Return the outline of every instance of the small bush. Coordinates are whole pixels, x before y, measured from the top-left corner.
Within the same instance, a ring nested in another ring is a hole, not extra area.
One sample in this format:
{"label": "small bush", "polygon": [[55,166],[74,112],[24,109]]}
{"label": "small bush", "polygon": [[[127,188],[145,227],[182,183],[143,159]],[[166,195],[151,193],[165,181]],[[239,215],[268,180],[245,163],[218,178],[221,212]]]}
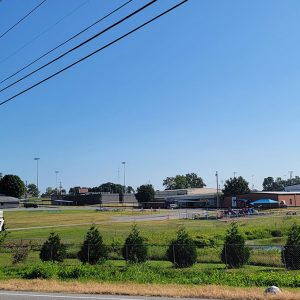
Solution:
{"label": "small bush", "polygon": [[12,248],[13,252],[12,257],[12,263],[15,264],[23,262],[27,259],[29,252],[31,248],[31,245],[22,241],[19,242],[19,243]]}
{"label": "small bush", "polygon": [[80,250],[78,253],[78,257],[82,263],[88,263],[93,265],[99,263],[97,262],[103,261],[107,259],[107,247],[104,245],[102,237],[98,229],[93,225],[89,230],[86,235]]}
{"label": "small bush", "polygon": [[167,251],[166,255],[169,261],[171,261],[174,265],[176,267],[184,268],[189,267],[196,263],[197,257],[196,245],[192,239],[185,230],[186,229],[181,228],[178,232],[177,234],[177,238],[170,243],[168,248]]}
{"label": "small bush", "polygon": [[40,279],[44,279],[55,278],[57,273],[57,269],[58,269],[57,265],[50,263],[41,263],[43,264],[34,265],[29,267],[25,269],[23,274],[22,277],[26,279],[35,279],[39,278]]}
{"label": "small bush", "polygon": [[222,262],[226,264],[229,268],[237,268],[241,267],[246,263],[248,262],[250,256],[250,252],[248,248],[246,247],[245,246],[245,240],[243,236],[239,233],[238,229],[238,225],[234,222],[233,222],[230,227],[225,238],[224,245],[221,254],[221,258]]}
{"label": "small bush", "polygon": [[128,237],[126,238],[125,243],[122,249],[122,254],[124,259],[132,263],[138,263],[145,262],[147,259],[148,255],[148,251],[147,247],[144,242],[144,238],[140,236],[139,230],[138,230],[136,225],[134,225]]}
{"label": "small bush", "polygon": [[66,246],[62,244],[59,235],[52,232],[49,237],[47,241],[42,245],[40,253],[40,259],[43,261],[53,261],[62,262],[64,259],[66,255]]}
{"label": "small bush", "polygon": [[210,238],[203,236],[197,236],[195,240],[194,241],[194,242],[196,246],[196,247],[202,249],[200,248],[211,247],[216,247],[216,240],[212,238]]}
{"label": "small bush", "polygon": [[300,226],[294,224],[290,229],[288,233],[288,238],[286,244],[283,249],[281,255],[282,261],[284,265],[285,265],[287,269],[295,270],[299,270],[300,268]]}
{"label": "small bush", "polygon": [[271,233],[272,237],[282,237],[283,235],[281,231],[282,230],[272,230]]}

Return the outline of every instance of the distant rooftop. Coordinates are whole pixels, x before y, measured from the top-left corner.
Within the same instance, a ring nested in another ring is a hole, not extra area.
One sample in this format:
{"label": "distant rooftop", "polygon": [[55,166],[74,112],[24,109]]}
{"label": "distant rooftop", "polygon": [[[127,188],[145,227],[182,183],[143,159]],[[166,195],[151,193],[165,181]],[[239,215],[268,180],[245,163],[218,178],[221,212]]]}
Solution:
{"label": "distant rooftop", "polygon": [[[287,191],[258,191],[254,192],[250,192],[253,194],[300,194],[300,191],[296,191],[292,192],[291,190],[291,192]],[[249,192],[248,194],[250,194]]]}
{"label": "distant rooftop", "polygon": [[[185,189],[178,189],[172,190],[156,191],[155,194],[157,196],[166,196],[185,195],[200,195],[211,194],[215,194],[217,193],[217,189],[213,188],[189,188]],[[219,190],[219,193],[221,193],[221,190]]]}

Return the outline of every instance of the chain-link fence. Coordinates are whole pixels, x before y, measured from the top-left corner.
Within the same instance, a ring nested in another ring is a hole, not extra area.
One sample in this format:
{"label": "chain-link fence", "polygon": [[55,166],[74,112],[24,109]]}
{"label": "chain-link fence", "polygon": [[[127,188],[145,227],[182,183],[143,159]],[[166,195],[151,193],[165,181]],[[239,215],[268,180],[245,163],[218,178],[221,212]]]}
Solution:
{"label": "chain-link fence", "polygon": [[[233,267],[245,264],[260,266],[279,267],[284,267],[288,269],[300,269],[300,246],[264,245],[230,245],[216,244],[212,246],[196,247],[196,263],[208,263],[223,264],[228,267]],[[118,242],[115,242],[105,246],[105,253],[102,253],[106,260],[131,260],[132,255],[140,255],[142,248],[146,251],[146,261],[169,261],[176,265],[185,248],[185,245],[160,245],[156,244],[136,245],[124,245]],[[30,262],[36,262],[40,261],[40,252],[42,247],[42,243],[37,241],[23,241],[19,242],[14,242],[3,244],[0,248],[0,255],[5,258],[6,264],[11,264],[29,261]],[[97,249],[98,245],[89,244],[85,246],[83,250],[81,244],[73,243],[66,243],[65,248],[64,259],[66,264],[71,264],[78,263],[79,255],[78,257],[79,250],[84,251],[86,256],[86,262],[91,264],[92,258],[99,254]],[[55,245],[47,248],[49,252],[48,257],[52,260],[56,260],[55,256],[58,250]],[[186,255],[192,255],[188,251]],[[169,247],[174,247],[170,251]]]}

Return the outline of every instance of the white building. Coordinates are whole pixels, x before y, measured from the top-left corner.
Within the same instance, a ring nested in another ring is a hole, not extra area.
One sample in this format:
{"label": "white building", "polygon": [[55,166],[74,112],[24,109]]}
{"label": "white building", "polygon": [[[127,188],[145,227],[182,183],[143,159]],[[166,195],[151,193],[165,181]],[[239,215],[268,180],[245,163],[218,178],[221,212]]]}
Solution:
{"label": "white building", "polygon": [[19,207],[20,203],[20,200],[17,198],[1,195],[0,196],[0,210],[10,208],[15,208]]}

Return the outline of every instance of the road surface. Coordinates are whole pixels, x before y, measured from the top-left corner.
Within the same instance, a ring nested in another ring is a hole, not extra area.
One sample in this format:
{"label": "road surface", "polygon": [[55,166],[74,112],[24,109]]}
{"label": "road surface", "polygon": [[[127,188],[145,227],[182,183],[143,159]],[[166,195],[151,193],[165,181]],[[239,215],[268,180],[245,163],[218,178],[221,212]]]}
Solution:
{"label": "road surface", "polygon": [[[174,300],[174,298],[158,297],[151,297],[133,296],[111,295],[93,295],[85,294],[87,295],[81,294],[70,294],[52,293],[54,294],[47,293],[43,293],[21,292],[12,292],[0,291],[0,300],[27,300],[31,299],[52,300],[72,300],[70,299],[79,300]],[[188,298],[176,298],[176,300],[186,299]],[[201,300],[200,298],[197,299]],[[206,299],[201,299],[204,300]],[[214,299],[209,299],[212,300]]]}

